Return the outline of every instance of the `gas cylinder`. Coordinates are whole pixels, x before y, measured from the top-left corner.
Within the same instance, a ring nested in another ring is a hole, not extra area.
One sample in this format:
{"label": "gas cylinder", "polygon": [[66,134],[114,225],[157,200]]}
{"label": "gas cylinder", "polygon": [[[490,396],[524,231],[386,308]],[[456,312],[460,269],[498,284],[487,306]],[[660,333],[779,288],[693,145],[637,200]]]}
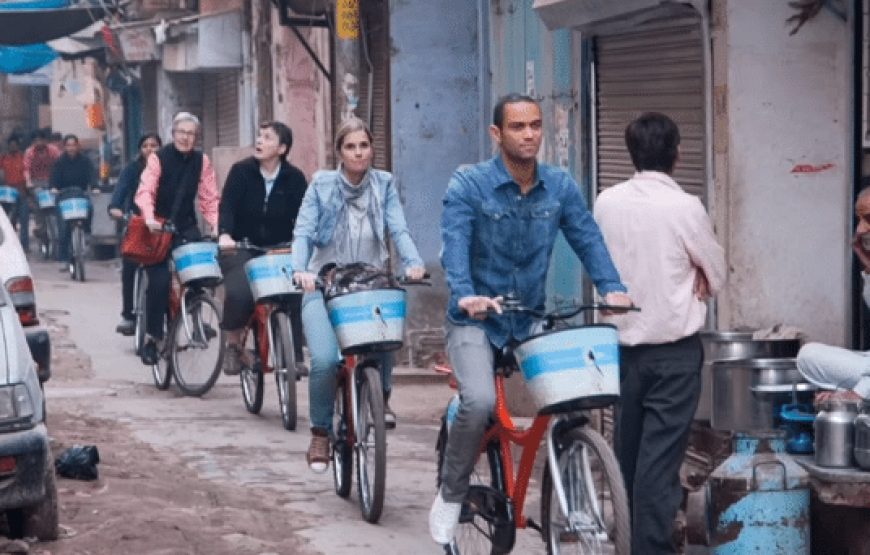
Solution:
{"label": "gas cylinder", "polygon": [[791,555],[810,555],[810,494],[809,475],[786,452],[787,433],[778,430],[737,433],[734,440],[734,453],[712,473],[709,479],[712,533],[710,543],[716,555],[744,555],[748,553],[787,553]]}

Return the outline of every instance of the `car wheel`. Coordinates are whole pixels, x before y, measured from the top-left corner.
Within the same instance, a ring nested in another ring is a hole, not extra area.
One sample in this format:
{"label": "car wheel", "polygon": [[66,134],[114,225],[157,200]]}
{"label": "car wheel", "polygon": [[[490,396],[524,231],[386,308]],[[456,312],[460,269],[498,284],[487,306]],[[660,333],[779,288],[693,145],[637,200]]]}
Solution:
{"label": "car wheel", "polygon": [[41,502],[33,506],[9,511],[7,517],[12,537],[23,538],[35,537],[42,541],[53,541],[59,538],[59,514],[57,485],[54,464],[49,449],[46,458],[46,466],[44,479],[45,497]]}

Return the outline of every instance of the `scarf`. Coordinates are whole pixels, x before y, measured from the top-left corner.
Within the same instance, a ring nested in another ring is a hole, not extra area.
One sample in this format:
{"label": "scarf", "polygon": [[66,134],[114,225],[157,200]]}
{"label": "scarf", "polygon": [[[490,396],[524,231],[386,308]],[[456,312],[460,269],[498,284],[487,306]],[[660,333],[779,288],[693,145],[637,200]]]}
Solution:
{"label": "scarf", "polygon": [[[335,247],[338,262],[344,264],[356,262],[364,262],[373,263],[382,267],[388,258],[388,253],[382,237],[384,224],[384,218],[372,183],[371,172],[366,173],[359,185],[354,186],[345,177],[341,167],[339,167],[338,176],[338,187],[343,200],[341,209],[337,217],[333,240]],[[357,218],[361,214],[365,214],[372,231],[378,240],[377,253],[377,260],[358,260],[360,252],[360,234],[351,232],[351,218]]]}

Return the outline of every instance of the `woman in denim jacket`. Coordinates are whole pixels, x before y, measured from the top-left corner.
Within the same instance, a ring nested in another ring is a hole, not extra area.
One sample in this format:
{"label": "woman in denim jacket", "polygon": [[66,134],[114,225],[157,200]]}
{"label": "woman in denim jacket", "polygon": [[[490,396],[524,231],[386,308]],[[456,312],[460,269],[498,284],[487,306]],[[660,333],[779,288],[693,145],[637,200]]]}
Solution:
{"label": "woman in denim jacket", "polygon": [[[312,438],[307,455],[308,464],[313,471],[320,473],[327,471],[329,459],[329,430],[332,424],[337,371],[341,360],[338,342],[328,316],[322,293],[315,290],[316,273],[327,263],[345,264],[362,261],[386,269],[390,255],[386,235],[388,231],[398,251],[406,276],[411,279],[422,279],[424,272],[423,263],[410,237],[393,176],[389,173],[371,168],[372,156],[372,135],[363,121],[357,118],[345,120],[337,132],[336,149],[342,160],[338,170],[315,173],[305,194],[294,231],[292,255],[295,279],[306,291],[302,306],[303,329],[311,354],[309,389]],[[381,366],[385,400],[389,399],[393,358],[391,353],[383,353]],[[385,401],[385,420],[388,427],[395,427],[395,415]]]}

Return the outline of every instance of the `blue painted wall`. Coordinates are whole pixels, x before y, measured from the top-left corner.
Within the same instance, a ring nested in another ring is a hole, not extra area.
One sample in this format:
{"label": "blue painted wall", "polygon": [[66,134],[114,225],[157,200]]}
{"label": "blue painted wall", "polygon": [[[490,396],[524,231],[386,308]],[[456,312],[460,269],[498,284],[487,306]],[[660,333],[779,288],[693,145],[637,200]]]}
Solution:
{"label": "blue painted wall", "polygon": [[392,51],[391,72],[393,171],[399,181],[410,232],[427,266],[439,266],[441,201],[449,179],[455,169],[462,164],[475,163],[481,159],[479,148],[480,127],[478,85],[479,63],[477,3],[464,0],[431,0],[423,2],[410,0],[392,0],[390,6]]}

